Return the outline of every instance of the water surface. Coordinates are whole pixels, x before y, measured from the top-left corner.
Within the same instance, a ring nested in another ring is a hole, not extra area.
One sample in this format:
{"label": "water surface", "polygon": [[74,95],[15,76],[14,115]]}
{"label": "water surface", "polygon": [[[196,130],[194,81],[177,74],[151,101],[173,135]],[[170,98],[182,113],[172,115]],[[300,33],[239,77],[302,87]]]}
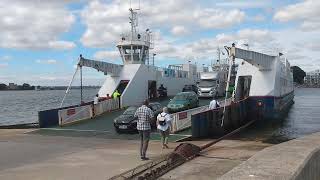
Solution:
{"label": "water surface", "polygon": [[286,117],[277,120],[271,121],[260,122],[251,127],[245,132],[240,134],[242,138],[255,138],[258,140],[262,140],[271,143],[277,143],[300,137],[316,132],[320,132],[320,89],[314,88],[296,88],[295,91],[294,103],[290,109]]}
{"label": "water surface", "polygon": [[[7,125],[29,123],[33,123],[38,121],[38,111],[59,107],[65,93],[65,90],[50,90],[36,91],[30,90],[28,91],[0,91],[0,125]],[[76,89],[70,91],[65,100],[64,105],[72,105],[80,103],[80,90]],[[98,92],[98,89],[84,89],[83,92],[83,98],[85,101],[89,101],[93,100],[94,95]]]}

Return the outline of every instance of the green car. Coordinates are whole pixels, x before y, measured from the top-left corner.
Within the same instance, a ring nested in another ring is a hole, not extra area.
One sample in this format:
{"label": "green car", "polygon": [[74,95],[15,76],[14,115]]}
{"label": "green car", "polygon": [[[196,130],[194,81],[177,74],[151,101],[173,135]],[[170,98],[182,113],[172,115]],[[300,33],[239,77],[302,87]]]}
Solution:
{"label": "green car", "polygon": [[194,108],[199,106],[199,102],[197,94],[194,92],[180,92],[182,93],[178,93],[174,98],[170,100],[169,104],[167,106],[169,111],[172,112],[176,112],[185,110]]}

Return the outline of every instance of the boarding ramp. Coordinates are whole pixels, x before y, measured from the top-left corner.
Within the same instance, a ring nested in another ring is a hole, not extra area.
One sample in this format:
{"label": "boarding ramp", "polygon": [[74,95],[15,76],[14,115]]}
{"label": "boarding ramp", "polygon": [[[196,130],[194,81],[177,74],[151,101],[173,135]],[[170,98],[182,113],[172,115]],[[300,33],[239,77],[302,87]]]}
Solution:
{"label": "boarding ramp", "polygon": [[123,65],[114,64],[101,61],[92,60],[83,58],[81,54],[80,57],[80,59],[78,65],[81,66],[90,67],[96,69],[96,70],[104,72],[105,75],[110,74],[112,75],[110,76],[119,76],[119,74],[123,67]]}
{"label": "boarding ramp", "polygon": [[230,56],[234,58],[237,58],[242,59],[255,66],[261,70],[270,70],[271,68],[271,66],[274,60],[277,56],[273,56],[260,53],[248,50],[241,49],[233,46],[231,47],[227,47]]}

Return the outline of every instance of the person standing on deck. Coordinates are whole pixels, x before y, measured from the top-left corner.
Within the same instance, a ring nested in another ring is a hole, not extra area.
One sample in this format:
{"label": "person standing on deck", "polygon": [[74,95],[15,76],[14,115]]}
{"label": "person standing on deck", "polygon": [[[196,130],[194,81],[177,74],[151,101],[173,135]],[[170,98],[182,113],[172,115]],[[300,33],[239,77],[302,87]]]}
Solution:
{"label": "person standing on deck", "polygon": [[101,101],[103,101],[107,100],[112,99],[108,93],[106,96],[107,97],[103,97],[102,96]]}
{"label": "person standing on deck", "polygon": [[214,99],[210,102],[209,107],[209,109],[215,109],[220,107],[220,105],[218,101]]}
{"label": "person standing on deck", "polygon": [[94,98],[93,103],[94,105],[98,104],[99,100],[99,95],[97,93],[96,96]]}
{"label": "person standing on deck", "polygon": [[134,116],[138,118],[137,125],[137,129],[139,132],[141,142],[140,145],[140,154],[141,160],[148,160],[148,157],[147,159],[146,154],[148,147],[148,145],[150,137],[151,130],[151,126],[150,122],[154,115],[153,111],[148,107],[149,103],[148,99],[143,102],[143,105],[137,109]]}
{"label": "person standing on deck", "polygon": [[159,130],[161,137],[162,147],[163,149],[166,148],[168,149],[169,148],[167,144],[168,144],[168,139],[170,131],[171,119],[172,121],[170,114],[168,112],[168,108],[166,107],[164,107],[163,110],[164,111],[157,116],[157,129]]}
{"label": "person standing on deck", "polygon": [[116,99],[122,95],[117,91],[119,90],[117,90],[113,93],[112,97],[115,99]]}
{"label": "person standing on deck", "polygon": [[97,105],[99,101],[99,96],[97,93],[95,97],[94,96],[93,104],[91,104],[92,112],[92,117],[91,118],[95,117],[95,105]]}

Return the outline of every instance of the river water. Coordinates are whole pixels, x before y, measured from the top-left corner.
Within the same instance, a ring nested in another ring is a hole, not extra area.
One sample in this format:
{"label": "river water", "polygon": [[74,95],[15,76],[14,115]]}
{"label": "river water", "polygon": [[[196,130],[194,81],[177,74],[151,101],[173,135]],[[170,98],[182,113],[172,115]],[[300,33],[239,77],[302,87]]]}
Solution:
{"label": "river water", "polygon": [[277,120],[271,121],[265,121],[256,123],[253,127],[251,127],[243,133],[240,134],[241,138],[247,139],[254,138],[257,140],[261,140],[270,143],[279,143],[306,135],[316,132],[320,132],[320,89],[314,88],[296,88],[295,91],[294,103],[290,109],[286,117]]}
{"label": "river water", "polygon": [[[249,138],[261,139],[272,143],[276,143],[303,136],[315,132],[320,131],[320,89],[310,88],[300,88],[295,90],[294,104],[288,112],[288,116],[280,120],[257,123],[254,127],[252,127],[244,133],[240,137]],[[49,90],[47,91],[0,91],[0,125],[5,125],[26,123],[37,122],[37,115],[38,111],[54,108],[59,106],[64,95],[65,91],[61,90]],[[79,104],[80,100],[80,90],[72,90],[65,100],[65,105]],[[89,89],[84,91],[84,101],[92,101],[94,96],[98,91],[98,89]]]}
{"label": "river water", "polygon": [[[27,91],[0,91],[0,125],[7,125],[28,123],[32,123],[37,122],[38,118],[38,111],[50,109],[54,108],[59,107],[65,93],[65,90],[50,90],[36,91],[31,90]],[[64,101],[64,106],[71,105],[80,104],[80,90],[78,89],[71,90]],[[84,101],[92,101],[94,96],[98,91],[98,89],[83,89],[83,97]]]}

